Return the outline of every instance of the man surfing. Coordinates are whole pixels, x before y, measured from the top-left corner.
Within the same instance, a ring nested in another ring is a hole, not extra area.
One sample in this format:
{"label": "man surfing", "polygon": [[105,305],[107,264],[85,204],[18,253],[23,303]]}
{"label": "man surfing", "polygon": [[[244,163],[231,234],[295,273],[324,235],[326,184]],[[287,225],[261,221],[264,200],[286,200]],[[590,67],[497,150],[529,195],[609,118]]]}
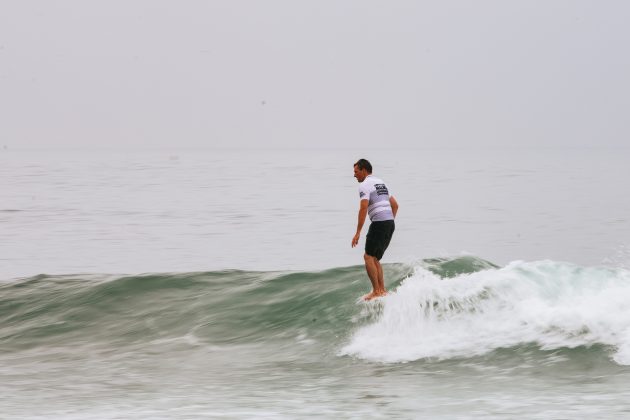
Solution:
{"label": "man surfing", "polygon": [[364,258],[366,270],[372,285],[372,292],[362,298],[367,301],[387,294],[384,284],[383,272],[380,261],[389,244],[395,228],[394,221],[399,205],[382,180],[373,176],[371,163],[365,159],[359,159],[354,165],[354,176],[360,184],[359,188],[360,202],[357,229],[352,241],[353,248],[358,244],[361,231],[367,215],[369,215],[371,222],[366,238]]}

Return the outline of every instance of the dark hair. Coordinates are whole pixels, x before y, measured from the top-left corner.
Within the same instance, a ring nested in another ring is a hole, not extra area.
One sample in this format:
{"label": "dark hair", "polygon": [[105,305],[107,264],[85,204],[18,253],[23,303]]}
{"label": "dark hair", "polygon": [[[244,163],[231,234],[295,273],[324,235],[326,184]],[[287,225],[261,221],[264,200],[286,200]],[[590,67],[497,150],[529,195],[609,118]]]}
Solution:
{"label": "dark hair", "polygon": [[353,165],[356,166],[357,166],[359,170],[361,170],[366,169],[368,173],[372,174],[372,166],[368,160],[364,159],[360,159]]}

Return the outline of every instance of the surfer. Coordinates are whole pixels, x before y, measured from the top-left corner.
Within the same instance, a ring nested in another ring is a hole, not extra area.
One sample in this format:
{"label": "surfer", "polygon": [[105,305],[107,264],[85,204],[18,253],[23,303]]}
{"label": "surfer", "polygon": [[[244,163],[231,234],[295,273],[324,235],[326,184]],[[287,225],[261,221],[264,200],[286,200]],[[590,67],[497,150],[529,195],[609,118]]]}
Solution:
{"label": "surfer", "polygon": [[364,296],[363,300],[370,300],[387,294],[384,284],[383,272],[380,261],[389,244],[395,228],[394,220],[399,207],[397,201],[390,193],[385,183],[380,179],[373,176],[371,163],[365,159],[359,159],[354,165],[354,176],[360,184],[359,188],[360,202],[357,229],[352,241],[353,248],[358,244],[361,231],[368,214],[371,221],[366,238],[364,258],[366,270],[372,285],[372,292]]}

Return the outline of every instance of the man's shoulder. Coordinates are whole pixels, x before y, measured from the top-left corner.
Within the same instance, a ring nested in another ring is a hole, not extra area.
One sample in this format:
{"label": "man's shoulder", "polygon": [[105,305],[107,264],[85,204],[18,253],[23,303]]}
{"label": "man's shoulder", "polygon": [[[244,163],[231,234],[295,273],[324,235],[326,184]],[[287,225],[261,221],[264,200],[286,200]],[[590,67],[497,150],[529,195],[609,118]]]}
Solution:
{"label": "man's shoulder", "polygon": [[360,199],[369,199],[370,195],[374,188],[374,184],[370,182],[369,183],[367,177],[365,180],[360,183],[358,188],[359,190]]}
{"label": "man's shoulder", "polygon": [[368,180],[369,178],[371,186],[372,185],[381,184],[385,184],[385,182],[380,178],[374,176],[371,176],[365,180]]}

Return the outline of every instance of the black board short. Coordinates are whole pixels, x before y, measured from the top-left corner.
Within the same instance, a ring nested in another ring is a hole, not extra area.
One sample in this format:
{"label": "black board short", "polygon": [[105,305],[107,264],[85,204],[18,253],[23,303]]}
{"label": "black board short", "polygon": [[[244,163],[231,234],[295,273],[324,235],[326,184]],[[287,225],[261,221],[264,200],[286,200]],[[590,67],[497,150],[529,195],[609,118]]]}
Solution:
{"label": "black board short", "polygon": [[395,229],[395,225],[394,220],[388,220],[384,221],[377,221],[370,224],[366,239],[365,252],[367,255],[375,257],[379,260],[383,257],[383,255],[389,244]]}

